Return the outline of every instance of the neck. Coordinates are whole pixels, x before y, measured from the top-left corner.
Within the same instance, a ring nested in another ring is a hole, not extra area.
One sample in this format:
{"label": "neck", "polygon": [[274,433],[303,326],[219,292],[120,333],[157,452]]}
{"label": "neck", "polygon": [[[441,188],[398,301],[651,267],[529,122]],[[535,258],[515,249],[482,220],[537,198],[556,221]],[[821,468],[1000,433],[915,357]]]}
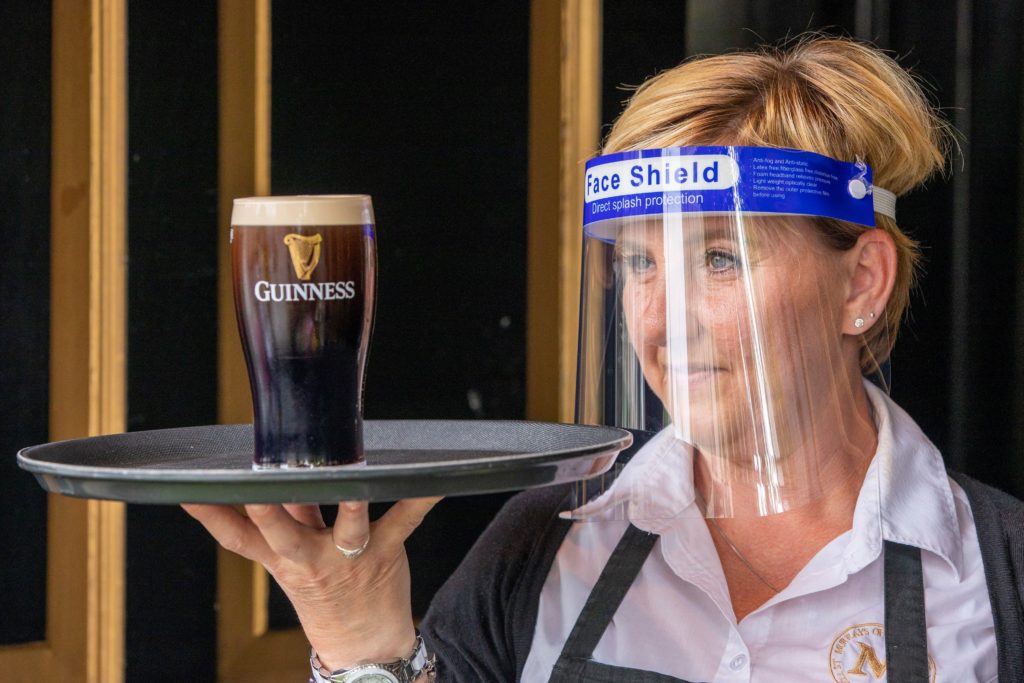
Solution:
{"label": "neck", "polygon": [[[872,455],[877,448],[877,436],[866,391],[860,385],[853,399],[853,409],[834,423],[834,434],[842,434],[845,438],[826,441],[820,433],[816,443],[829,443],[831,447],[821,450],[804,448],[794,453],[797,458],[806,458],[811,466],[806,471],[818,473],[818,496],[805,495],[814,488],[804,490],[804,500],[797,495],[780,501],[787,504],[780,513],[759,516],[754,492],[740,485],[731,517],[707,520],[709,531],[719,556],[737,622],[754,611],[790,583],[806,564],[826,545],[851,527],[857,499]],[[715,483],[708,477],[706,457],[695,457],[695,484],[698,495],[715,488]]]}
{"label": "neck", "polygon": [[[735,455],[741,449],[732,449],[732,456],[710,455],[698,448],[694,457],[694,483],[697,494],[705,503],[709,517],[763,517],[791,511],[798,514],[789,517],[821,515],[828,508],[848,510],[850,517],[868,466],[877,448],[877,433],[866,391],[859,382],[852,396],[852,411],[849,401],[830,400],[819,402],[806,434],[795,434],[799,439],[780,436],[770,454],[752,453],[749,447],[744,450],[746,457]],[[799,432],[806,424],[790,431]]]}

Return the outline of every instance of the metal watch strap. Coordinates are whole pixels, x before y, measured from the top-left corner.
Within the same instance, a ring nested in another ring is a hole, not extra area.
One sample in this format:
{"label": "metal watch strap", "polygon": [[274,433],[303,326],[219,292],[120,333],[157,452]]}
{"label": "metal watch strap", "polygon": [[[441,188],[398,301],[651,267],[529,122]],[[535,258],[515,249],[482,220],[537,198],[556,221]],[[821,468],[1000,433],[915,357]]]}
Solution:
{"label": "metal watch strap", "polygon": [[[423,674],[432,674],[435,667],[434,657],[428,657],[423,639],[418,634],[417,639],[413,650],[408,657],[385,663],[368,663],[345,669],[330,671],[323,667],[315,651],[311,651],[310,663],[312,672],[312,682],[317,683],[357,683],[365,678],[374,682],[385,680],[384,675],[388,674],[398,683],[410,683]],[[429,680],[433,680],[432,675]]]}

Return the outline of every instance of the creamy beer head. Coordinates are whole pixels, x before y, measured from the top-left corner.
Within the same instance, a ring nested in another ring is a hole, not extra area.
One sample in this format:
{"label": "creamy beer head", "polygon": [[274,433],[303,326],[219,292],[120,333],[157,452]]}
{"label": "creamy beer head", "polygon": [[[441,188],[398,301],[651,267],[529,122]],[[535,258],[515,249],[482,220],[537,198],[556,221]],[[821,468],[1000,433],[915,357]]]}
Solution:
{"label": "creamy beer head", "polygon": [[374,225],[374,217],[370,195],[297,195],[293,196],[240,198],[234,199],[231,226],[330,225]]}
{"label": "creamy beer head", "polygon": [[283,467],[354,464],[362,461],[362,394],[364,369],[373,317],[376,279],[376,250],[371,199],[365,195],[331,195],[323,196],[260,197],[235,200],[230,234],[236,311],[251,384],[254,412],[254,463],[256,467]]}

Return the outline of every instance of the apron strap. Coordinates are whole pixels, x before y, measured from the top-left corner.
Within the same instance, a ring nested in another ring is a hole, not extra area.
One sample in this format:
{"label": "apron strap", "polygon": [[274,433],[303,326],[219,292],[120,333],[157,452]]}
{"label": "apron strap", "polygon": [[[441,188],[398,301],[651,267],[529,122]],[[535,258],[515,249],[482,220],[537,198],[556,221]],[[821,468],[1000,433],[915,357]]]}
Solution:
{"label": "apron strap", "polygon": [[585,660],[590,659],[599,641],[658,539],[657,535],[647,533],[630,524],[610,557],[579,616],[562,650],[561,657]]}
{"label": "apron strap", "polygon": [[685,681],[657,673],[601,664],[592,660],[593,652],[614,615],[657,541],[658,536],[641,531],[631,524],[617,545],[590,594],[554,666],[549,683],[688,683]]}
{"label": "apron strap", "polygon": [[885,541],[884,546],[885,634],[887,681],[929,682],[923,577],[920,549],[916,547]]}

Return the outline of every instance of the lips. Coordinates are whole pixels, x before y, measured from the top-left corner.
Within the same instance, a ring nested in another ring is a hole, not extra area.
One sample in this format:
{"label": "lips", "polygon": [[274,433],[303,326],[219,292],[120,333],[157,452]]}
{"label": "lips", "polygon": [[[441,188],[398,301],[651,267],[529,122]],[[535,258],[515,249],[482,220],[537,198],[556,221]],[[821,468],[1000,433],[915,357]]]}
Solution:
{"label": "lips", "polygon": [[675,366],[663,367],[666,377],[675,376],[679,377],[685,373],[688,383],[693,387],[713,380],[719,373],[724,372],[723,368],[706,364],[692,364],[684,366]]}
{"label": "lips", "polygon": [[656,360],[658,364],[662,369],[674,372],[684,372],[689,375],[708,374],[724,371],[725,368],[706,361],[693,361],[685,363],[672,363],[669,358],[666,347],[658,347],[656,354]]}
{"label": "lips", "polygon": [[688,383],[692,387],[711,381],[721,369],[716,367],[702,366],[690,366],[688,369]]}
{"label": "lips", "polygon": [[[726,368],[707,361],[697,361],[672,363],[666,346],[658,346],[655,350],[655,357],[659,368],[662,374],[664,382],[681,381],[684,375],[691,390],[696,390],[715,381],[719,373],[726,372]],[[679,378],[673,381],[672,377]]]}

